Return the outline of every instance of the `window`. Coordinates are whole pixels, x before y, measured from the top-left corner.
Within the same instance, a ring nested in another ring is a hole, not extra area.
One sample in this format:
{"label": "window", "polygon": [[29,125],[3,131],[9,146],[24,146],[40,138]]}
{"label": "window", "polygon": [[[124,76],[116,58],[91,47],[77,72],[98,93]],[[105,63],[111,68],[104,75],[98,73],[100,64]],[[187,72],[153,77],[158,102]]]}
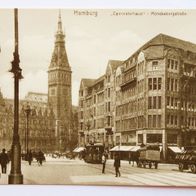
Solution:
{"label": "window", "polygon": [[153,126],[155,129],[156,125],[156,115],[153,115]]}
{"label": "window", "polygon": [[153,90],[156,90],[157,88],[157,78],[153,78]]}
{"label": "window", "polygon": [[175,125],[179,124],[178,123],[177,120],[177,116],[175,116]]}
{"label": "window", "polygon": [[148,115],[148,127],[151,128],[152,128],[152,115]]}
{"label": "window", "polygon": [[178,61],[175,61],[175,70],[179,69],[178,68]]}
{"label": "window", "polygon": [[177,144],[177,134],[169,134],[168,133],[167,138],[168,143],[173,144]]}
{"label": "window", "polygon": [[170,122],[170,115],[168,113],[167,118],[167,123],[169,126]]}
{"label": "window", "polygon": [[171,123],[173,126],[173,115],[171,115]]}
{"label": "window", "polygon": [[152,70],[157,70],[158,68],[158,61],[153,61],[152,64]]}
{"label": "window", "polygon": [[149,78],[148,81],[149,90],[152,90],[152,78]]}
{"label": "window", "polygon": [[138,143],[143,143],[143,134],[138,134]]}
{"label": "window", "polygon": [[161,115],[156,116],[158,117],[157,120],[157,124],[158,128],[161,128]]}
{"label": "window", "polygon": [[174,104],[174,99],[175,98],[171,97],[171,105],[173,108]]}
{"label": "window", "polygon": [[167,90],[170,90],[170,78],[168,78],[167,81]]}
{"label": "window", "polygon": [[158,96],[158,109],[161,109],[161,96]]}
{"label": "window", "polygon": [[153,97],[153,109],[156,109],[157,102],[156,101],[156,97],[157,96]]}
{"label": "window", "polygon": [[174,79],[171,79],[171,91],[173,91],[174,83]]}
{"label": "window", "polygon": [[83,107],[83,100],[80,101],[80,106]]}
{"label": "window", "polygon": [[162,143],[162,134],[147,134],[147,143]]}
{"label": "window", "polygon": [[168,70],[170,67],[170,59],[168,59]]}
{"label": "window", "polygon": [[178,103],[178,99],[177,98],[173,99],[175,100],[175,103],[174,104],[177,109]]}
{"label": "window", "polygon": [[170,104],[170,97],[167,97],[167,106],[171,105]]}
{"label": "window", "polygon": [[110,82],[110,75],[107,76],[107,81]]}
{"label": "window", "polygon": [[111,120],[110,122],[111,117],[109,116],[107,116],[107,125],[110,126],[110,124]]}
{"label": "window", "polygon": [[161,89],[162,78],[158,78],[158,90],[162,90]]}
{"label": "window", "polygon": [[110,88],[108,88],[108,99],[110,96]]}
{"label": "window", "polygon": [[152,97],[149,97],[148,100],[148,109],[152,109]]}
{"label": "window", "polygon": [[80,130],[83,130],[83,123],[81,121],[80,126]]}
{"label": "window", "polygon": [[110,112],[110,102],[108,102],[108,112]]}
{"label": "window", "polygon": [[171,69],[174,69],[174,60],[171,60]]}
{"label": "window", "polygon": [[96,104],[96,95],[94,95],[94,104]]}

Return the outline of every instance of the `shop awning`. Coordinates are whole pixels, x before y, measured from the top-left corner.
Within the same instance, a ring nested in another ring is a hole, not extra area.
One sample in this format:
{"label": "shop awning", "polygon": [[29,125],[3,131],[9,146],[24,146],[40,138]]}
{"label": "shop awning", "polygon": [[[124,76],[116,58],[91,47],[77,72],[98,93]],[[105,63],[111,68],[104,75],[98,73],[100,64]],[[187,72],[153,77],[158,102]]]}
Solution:
{"label": "shop awning", "polygon": [[129,151],[134,147],[132,146],[116,146],[111,149],[109,150],[112,152],[120,151],[124,152]]}
{"label": "shop awning", "polygon": [[174,152],[177,153],[182,153],[182,150],[178,147],[174,146],[170,147],[172,146],[168,147],[170,149]]}
{"label": "shop awning", "polygon": [[131,152],[135,152],[139,150],[140,148],[140,146],[133,146],[130,150]]}
{"label": "shop awning", "polygon": [[86,148],[82,147],[78,147],[74,149],[73,152],[79,153],[80,152],[84,150]]}

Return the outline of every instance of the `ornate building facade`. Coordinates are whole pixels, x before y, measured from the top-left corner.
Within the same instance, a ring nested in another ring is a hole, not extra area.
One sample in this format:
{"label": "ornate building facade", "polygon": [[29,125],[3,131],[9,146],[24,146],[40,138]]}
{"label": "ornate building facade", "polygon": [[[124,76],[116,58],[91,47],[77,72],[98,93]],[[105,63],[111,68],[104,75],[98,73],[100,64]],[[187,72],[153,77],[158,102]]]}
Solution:
{"label": "ornate building facade", "polygon": [[[107,88],[107,82],[110,81],[113,88],[109,94],[113,93],[111,100],[107,98],[108,91],[106,90],[103,102],[105,103],[104,117],[107,122],[108,112],[108,99],[113,106],[110,113],[113,125],[111,134],[113,137],[114,145],[136,145],[158,143],[163,149],[163,156],[167,157],[167,149],[173,146],[186,147],[196,146],[196,44],[192,43],[162,34],[159,34],[143,46],[127,59],[119,64],[112,73],[113,80],[108,79],[107,70],[104,79],[104,85],[103,89]],[[79,139],[82,136],[86,137],[86,130],[80,126],[79,133]],[[79,119],[85,121],[81,116],[81,111],[85,108],[81,106],[81,102],[79,102]],[[85,106],[88,97],[84,94],[83,101],[83,106]],[[82,100],[81,93],[83,90],[81,85],[79,99]],[[86,86],[86,92],[93,85]],[[104,124],[105,131],[107,134],[107,124]]]}

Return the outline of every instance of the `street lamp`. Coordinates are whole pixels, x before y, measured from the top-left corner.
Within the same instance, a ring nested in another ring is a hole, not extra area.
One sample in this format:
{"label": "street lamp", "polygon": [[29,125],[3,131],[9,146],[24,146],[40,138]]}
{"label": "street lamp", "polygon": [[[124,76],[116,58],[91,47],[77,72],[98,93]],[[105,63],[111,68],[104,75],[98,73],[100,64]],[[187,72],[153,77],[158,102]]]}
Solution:
{"label": "street lamp", "polygon": [[11,149],[11,170],[8,179],[8,183],[11,184],[23,184],[23,176],[21,172],[21,148],[18,130],[19,128],[19,80],[23,78],[22,75],[22,70],[19,66],[20,59],[19,58],[18,47],[19,43],[18,36],[18,9],[15,8],[14,11],[14,17],[15,37],[15,50],[13,54],[14,58],[15,59],[11,62],[12,66],[12,67],[10,71],[11,72],[14,74],[14,124],[13,137]]}
{"label": "street lamp", "polygon": [[90,140],[90,135],[89,130],[90,132],[90,128],[91,124],[90,126],[90,121],[88,120],[87,124],[86,124],[88,132],[87,137],[87,141],[89,144]]}
{"label": "street lamp", "polygon": [[29,117],[31,110],[29,104],[27,104],[26,108],[24,110],[26,114],[26,125],[25,140],[25,147],[26,155],[27,155],[29,151],[28,147],[29,139]]}

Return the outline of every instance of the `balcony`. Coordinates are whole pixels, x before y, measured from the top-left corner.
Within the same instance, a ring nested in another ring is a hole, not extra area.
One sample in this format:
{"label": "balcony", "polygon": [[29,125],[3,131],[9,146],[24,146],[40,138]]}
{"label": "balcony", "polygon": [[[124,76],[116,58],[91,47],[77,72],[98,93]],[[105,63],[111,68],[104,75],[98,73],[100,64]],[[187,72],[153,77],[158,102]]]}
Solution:
{"label": "balcony", "polygon": [[124,79],[121,84],[120,87],[123,88],[127,86],[132,83],[135,83],[135,85],[137,80],[136,76],[127,80]]}

